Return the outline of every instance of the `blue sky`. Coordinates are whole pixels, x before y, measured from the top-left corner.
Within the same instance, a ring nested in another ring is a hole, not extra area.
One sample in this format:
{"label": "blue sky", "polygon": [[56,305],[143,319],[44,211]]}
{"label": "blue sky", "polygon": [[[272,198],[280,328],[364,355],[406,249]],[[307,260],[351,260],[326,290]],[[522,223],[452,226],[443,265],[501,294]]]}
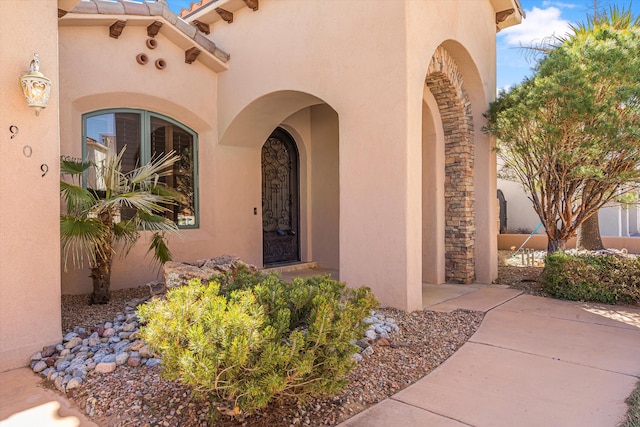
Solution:
{"label": "blue sky", "polygon": [[[588,15],[593,15],[594,0],[520,0],[527,17],[520,25],[508,28],[497,34],[497,88],[505,89],[522,81],[524,77],[531,75],[534,64],[520,47],[540,43],[544,38],[552,35],[563,36],[569,32],[569,25],[573,23],[584,22]],[[629,8],[630,0],[597,0],[598,9],[608,11],[610,7]],[[632,10],[635,15],[640,15],[640,0],[635,0],[632,6]]]}
{"label": "blue sky", "polygon": [[[561,36],[568,32],[570,23],[584,22],[588,14],[593,15],[594,0],[519,0],[527,16],[522,24],[501,31],[497,36],[497,88],[506,89],[515,84],[521,82],[523,78],[531,74],[531,69],[534,64],[520,47],[538,43],[553,34]],[[631,0],[597,0],[598,8],[606,10],[613,6],[628,8]],[[192,0],[167,0],[171,9],[177,13],[183,8],[188,8]],[[640,0],[635,0],[632,7],[634,14],[640,15]],[[444,2],[450,0],[437,0]],[[478,0],[466,0],[470,2]]]}

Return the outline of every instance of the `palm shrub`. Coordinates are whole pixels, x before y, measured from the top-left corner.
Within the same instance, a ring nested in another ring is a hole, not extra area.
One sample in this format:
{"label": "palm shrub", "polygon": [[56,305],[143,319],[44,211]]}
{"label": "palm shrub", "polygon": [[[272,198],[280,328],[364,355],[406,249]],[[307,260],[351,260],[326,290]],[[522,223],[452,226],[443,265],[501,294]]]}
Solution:
{"label": "palm shrub", "polygon": [[[153,231],[149,249],[157,263],[162,264],[172,258],[165,239],[165,232],[177,232],[176,224],[162,215],[176,199],[175,193],[164,187],[159,178],[171,172],[171,168],[178,159],[173,153],[165,154],[127,173],[122,172],[121,161],[125,151],[124,147],[119,154],[109,153],[104,161],[97,164],[70,158],[62,158],[60,192],[67,210],[60,216],[61,228],[61,241],[65,271],[70,257],[75,268],[82,268],[86,257],[90,268],[93,287],[90,304],[104,304],[110,301],[110,283],[113,258],[117,247],[121,247],[123,256],[127,255],[138,240],[142,231]],[[85,184],[87,175],[95,177],[95,182]]]}
{"label": "palm shrub", "polygon": [[[363,336],[365,327],[361,321],[378,304],[368,288],[351,289],[327,276],[295,280],[289,284],[276,275],[266,276],[244,271],[238,284],[228,275],[204,285],[195,280],[183,287],[171,289],[164,300],[157,299],[138,308],[138,316],[144,324],[140,329],[141,338],[162,356],[163,374],[169,380],[179,379],[212,401],[217,408],[231,408],[235,414],[250,413],[274,400],[293,398],[304,401],[306,397],[336,393],[346,385],[346,374],[356,365],[353,356],[359,349],[351,342]],[[220,282],[226,282],[227,293],[222,293]],[[251,280],[251,273],[260,280]]]}

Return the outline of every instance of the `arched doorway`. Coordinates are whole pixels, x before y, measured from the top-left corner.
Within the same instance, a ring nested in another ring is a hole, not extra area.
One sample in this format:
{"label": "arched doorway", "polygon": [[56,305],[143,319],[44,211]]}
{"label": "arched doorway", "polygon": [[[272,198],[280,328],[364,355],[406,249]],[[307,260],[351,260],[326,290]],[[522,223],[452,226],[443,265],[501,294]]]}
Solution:
{"label": "arched doorway", "polygon": [[262,167],[262,211],[263,245],[263,265],[271,265],[296,262],[300,261],[299,216],[299,158],[296,144],[291,135],[281,128],[277,128],[269,137],[262,147],[261,163]]}

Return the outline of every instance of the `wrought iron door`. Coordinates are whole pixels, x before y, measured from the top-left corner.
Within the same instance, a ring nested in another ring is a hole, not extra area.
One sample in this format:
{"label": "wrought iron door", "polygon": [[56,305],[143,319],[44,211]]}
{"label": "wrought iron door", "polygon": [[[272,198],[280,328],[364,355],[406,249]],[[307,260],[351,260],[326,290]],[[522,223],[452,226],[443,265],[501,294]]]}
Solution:
{"label": "wrought iron door", "polygon": [[267,265],[299,261],[298,206],[299,187],[298,182],[298,152],[293,138],[284,129],[278,128],[272,133],[263,146],[262,151],[262,208],[263,230],[263,263]]}

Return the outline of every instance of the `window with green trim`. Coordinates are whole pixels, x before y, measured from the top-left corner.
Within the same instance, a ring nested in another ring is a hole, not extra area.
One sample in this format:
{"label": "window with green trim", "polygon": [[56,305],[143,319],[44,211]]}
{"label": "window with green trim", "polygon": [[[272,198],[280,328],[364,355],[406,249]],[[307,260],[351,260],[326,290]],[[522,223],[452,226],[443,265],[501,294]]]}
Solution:
{"label": "window with green trim", "polygon": [[[83,134],[83,158],[98,164],[103,161],[108,152],[118,153],[126,146],[125,153],[122,160],[122,170],[126,173],[154,158],[173,151],[181,158],[175,165],[171,174],[159,179],[180,194],[177,205],[167,206],[171,210],[165,214],[181,228],[194,228],[198,226],[197,167],[197,134],[187,127],[168,117],[148,111],[131,109],[111,109],[87,113],[82,116]],[[89,175],[88,181],[94,183],[98,191],[105,186]]]}

